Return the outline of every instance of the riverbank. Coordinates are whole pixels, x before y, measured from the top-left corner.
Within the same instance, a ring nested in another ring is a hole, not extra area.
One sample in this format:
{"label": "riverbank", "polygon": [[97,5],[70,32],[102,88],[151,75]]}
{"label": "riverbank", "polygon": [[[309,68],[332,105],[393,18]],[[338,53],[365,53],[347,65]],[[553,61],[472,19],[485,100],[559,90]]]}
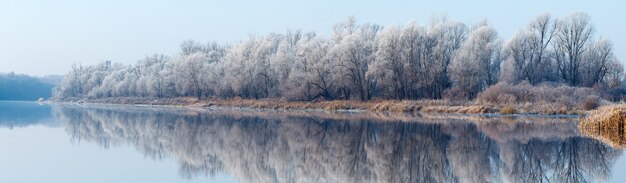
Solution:
{"label": "riverbank", "polygon": [[112,104],[131,105],[157,105],[174,106],[207,107],[246,108],[286,110],[312,110],[335,111],[359,111],[382,112],[425,113],[460,114],[527,114],[560,115],[564,114],[571,115],[578,115],[590,112],[577,105],[570,106],[548,103],[528,103],[511,105],[511,104],[496,105],[483,103],[476,101],[423,100],[376,100],[368,101],[346,100],[322,101],[310,102],[312,101],[292,101],[276,99],[261,99],[257,100],[236,98],[232,99],[200,99],[189,97],[180,97],[178,98],[159,99],[157,98],[118,98],[84,99],[77,98],[71,99],[55,99],[50,101],[55,102],[80,103]]}

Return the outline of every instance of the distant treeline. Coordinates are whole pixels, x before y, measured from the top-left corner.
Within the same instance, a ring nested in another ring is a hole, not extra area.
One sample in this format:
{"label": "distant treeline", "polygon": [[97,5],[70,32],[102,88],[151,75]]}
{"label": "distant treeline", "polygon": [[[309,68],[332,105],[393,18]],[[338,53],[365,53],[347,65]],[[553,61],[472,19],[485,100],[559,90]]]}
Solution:
{"label": "distant treeline", "polygon": [[428,24],[422,25],[411,22],[403,26],[384,27],[374,24],[358,24],[353,17],[335,25],[331,35],[320,35],[313,32],[288,31],[284,34],[273,33],[263,36],[254,36],[232,45],[221,45],[214,43],[202,44],[192,41],[182,43],[180,53],[172,56],[160,55],[149,56],[132,65],[113,64],[109,61],[93,66],[74,65],[54,92],[56,98],[152,97],[159,98],[177,97],[268,98],[285,98],[291,100],[316,100],[353,99],[368,100],[373,98],[394,99],[408,99],[475,98],[478,93],[499,82],[514,84],[522,82],[534,85],[545,83],[578,87],[594,87],[607,91],[622,88],[623,76],[623,67],[614,55],[611,40],[596,39],[590,17],[583,13],[576,13],[563,18],[554,18],[547,14],[539,16],[504,43],[494,28],[485,20],[470,26],[441,17],[435,18]]}
{"label": "distant treeline", "polygon": [[12,72],[10,73],[0,73],[0,100],[28,100],[33,101],[42,98],[46,99],[51,97],[51,92],[54,86],[61,80],[61,76],[34,77],[22,74],[16,74]]}

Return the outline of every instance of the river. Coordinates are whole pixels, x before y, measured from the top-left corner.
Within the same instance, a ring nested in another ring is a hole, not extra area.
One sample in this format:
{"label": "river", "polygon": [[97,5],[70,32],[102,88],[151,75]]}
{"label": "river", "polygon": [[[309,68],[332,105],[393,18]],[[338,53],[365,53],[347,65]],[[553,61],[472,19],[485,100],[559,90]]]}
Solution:
{"label": "river", "polygon": [[622,157],[624,151],[578,133],[577,118],[534,116],[493,117],[456,115],[394,114],[355,112],[287,111],[240,109],[215,109],[167,107],[98,105],[40,104],[32,102],[0,102],[0,182],[114,182],[118,183],[133,182],[549,182],[626,182],[626,158]]}

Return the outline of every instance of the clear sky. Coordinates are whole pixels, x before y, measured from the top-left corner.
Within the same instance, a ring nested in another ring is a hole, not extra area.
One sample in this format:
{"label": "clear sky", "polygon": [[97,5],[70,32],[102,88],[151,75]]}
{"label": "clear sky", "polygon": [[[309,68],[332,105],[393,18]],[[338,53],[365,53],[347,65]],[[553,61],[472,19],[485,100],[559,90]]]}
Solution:
{"label": "clear sky", "polygon": [[68,71],[72,63],[92,64],[105,60],[130,64],[147,55],[158,53],[170,55],[177,53],[181,41],[192,39],[203,42],[214,41],[221,43],[233,43],[249,36],[291,30],[316,31],[323,34],[329,34],[333,24],[343,21],[349,16],[355,16],[359,22],[370,22],[386,26],[406,23],[412,20],[424,25],[434,15],[446,14],[450,19],[472,24],[486,18],[496,27],[503,39],[508,40],[514,32],[526,26],[528,22],[540,14],[548,13],[560,18],[575,12],[585,12],[590,15],[596,28],[596,36],[610,39],[614,42],[616,55],[623,61],[626,56],[625,10],[626,3],[622,1],[609,2],[574,0],[535,0],[513,1],[500,0],[478,1],[406,1],[384,0],[376,1],[354,0],[312,0],[308,1],[246,0],[221,0],[217,1],[183,0],[113,0],[91,1],[67,0],[43,1],[21,0],[0,0],[0,72],[15,72],[35,75],[62,74]]}

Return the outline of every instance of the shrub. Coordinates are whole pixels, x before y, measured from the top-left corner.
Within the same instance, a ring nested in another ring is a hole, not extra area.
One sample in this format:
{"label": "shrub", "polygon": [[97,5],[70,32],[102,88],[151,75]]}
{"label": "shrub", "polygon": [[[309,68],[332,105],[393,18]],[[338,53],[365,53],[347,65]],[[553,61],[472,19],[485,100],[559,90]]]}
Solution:
{"label": "shrub", "polygon": [[584,99],[580,105],[580,109],[581,108],[585,110],[593,110],[600,106],[600,101],[598,97],[596,96],[589,96],[585,99]]}
{"label": "shrub", "polygon": [[443,98],[447,100],[456,101],[465,101],[468,99],[467,92],[463,91],[464,90],[458,87],[451,87],[453,88],[446,89],[443,94]]}
{"label": "shrub", "polygon": [[534,86],[527,83],[527,82],[523,82],[516,85],[505,83],[499,83],[490,87],[478,94],[477,101],[485,104],[500,105],[504,104],[509,105],[523,104],[527,103],[536,104],[553,104],[560,107],[559,108],[573,109],[577,108],[587,110],[595,109],[599,106],[601,98],[600,97],[602,92],[586,87],[572,87],[560,84],[554,84],[546,83]]}
{"label": "shrub", "polygon": [[517,113],[517,110],[512,106],[506,106],[502,108],[501,107],[500,114],[513,114]]}

